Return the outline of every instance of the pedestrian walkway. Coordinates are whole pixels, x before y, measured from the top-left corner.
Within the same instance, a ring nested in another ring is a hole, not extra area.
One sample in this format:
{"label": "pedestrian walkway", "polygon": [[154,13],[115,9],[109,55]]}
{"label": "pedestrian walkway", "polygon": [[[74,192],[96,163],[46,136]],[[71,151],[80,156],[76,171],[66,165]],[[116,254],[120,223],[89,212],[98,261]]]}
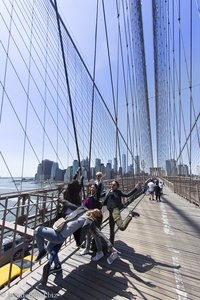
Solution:
{"label": "pedestrian walkway", "polygon": [[[79,300],[130,299],[158,299],[162,300],[177,299],[190,300],[195,299],[199,299],[200,291],[199,283],[200,281],[200,209],[179,196],[174,194],[166,187],[161,198],[162,202],[150,201],[148,196],[143,195],[122,212],[122,216],[126,216],[130,207],[140,213],[140,218],[133,219],[125,232],[117,231],[116,236],[116,247],[121,253],[121,258],[115,261],[109,266],[105,258],[97,263],[90,260],[90,255],[80,256],[76,248],[74,243],[61,250],[60,257],[62,262],[63,272],[56,275],[51,273],[46,288],[40,284],[42,269],[42,265],[9,289],[8,291],[3,290],[0,294],[1,299],[38,299],[62,299]],[[102,230],[108,235],[109,233],[109,228],[107,224]]]}

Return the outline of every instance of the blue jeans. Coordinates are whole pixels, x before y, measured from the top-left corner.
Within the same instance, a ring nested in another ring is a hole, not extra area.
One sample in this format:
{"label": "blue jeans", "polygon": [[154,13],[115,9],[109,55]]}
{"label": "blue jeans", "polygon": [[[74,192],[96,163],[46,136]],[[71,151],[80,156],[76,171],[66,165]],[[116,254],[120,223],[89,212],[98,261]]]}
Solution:
{"label": "blue jeans", "polygon": [[50,250],[49,248],[49,263],[51,266],[54,261],[54,265],[57,266],[60,264],[59,258],[58,257],[58,253],[62,245],[63,244],[56,244],[56,245],[54,244],[53,248]]}
{"label": "blue jeans", "polygon": [[97,249],[98,252],[102,251],[102,245],[100,237],[98,236],[93,232],[89,231],[87,234],[86,239],[86,247],[85,247],[89,252],[92,238],[93,235]]}
{"label": "blue jeans", "polygon": [[36,242],[40,253],[44,248],[44,241],[45,239],[49,242],[47,246],[47,251],[51,251],[55,244],[60,244],[64,242],[66,238],[73,234],[74,232],[82,227],[86,219],[84,216],[80,216],[75,219],[75,220],[68,222],[60,232],[56,232],[53,228],[46,227],[44,226],[40,226],[37,231],[35,236]]}
{"label": "blue jeans", "polygon": [[44,226],[40,226],[35,236],[36,242],[40,253],[43,249],[44,251],[44,241],[45,239],[49,241],[48,245],[47,246],[47,250],[50,251],[52,250],[53,246],[55,246],[55,244],[59,244],[63,243],[65,239],[61,234],[60,232],[56,232],[53,228],[46,227]]}

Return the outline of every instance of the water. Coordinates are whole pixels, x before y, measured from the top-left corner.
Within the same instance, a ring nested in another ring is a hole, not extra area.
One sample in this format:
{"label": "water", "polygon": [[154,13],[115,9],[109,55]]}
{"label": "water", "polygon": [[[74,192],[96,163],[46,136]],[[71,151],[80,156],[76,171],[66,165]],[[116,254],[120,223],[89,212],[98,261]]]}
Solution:
{"label": "water", "polygon": [[[34,181],[34,180],[30,178],[29,180],[28,177],[25,181],[21,181],[21,178],[14,178],[14,182],[12,178],[4,177],[0,177],[0,195],[2,198],[0,201],[0,219],[4,218],[3,217],[6,203],[6,199],[3,199],[3,194],[12,193],[18,193],[22,191],[30,191],[35,190],[46,187],[52,187],[53,185],[48,182],[38,183]],[[15,216],[17,207],[17,203],[18,199],[17,197],[13,197],[9,199],[8,198],[7,208],[10,209],[15,206],[16,208],[12,209],[13,214],[8,211],[6,215],[6,221],[11,221],[15,220]],[[32,195],[30,206],[28,211],[27,214],[35,214],[35,208],[34,204],[37,198],[33,196]],[[25,215],[26,213],[26,207],[25,209]]]}
{"label": "water", "polygon": [[13,192],[11,193],[27,190],[32,190],[44,187],[44,184],[38,183],[33,180],[33,179],[29,181],[21,181],[20,178],[14,178],[15,181],[13,182],[12,178],[4,177],[0,177],[0,195],[5,194],[3,193],[8,193]]}

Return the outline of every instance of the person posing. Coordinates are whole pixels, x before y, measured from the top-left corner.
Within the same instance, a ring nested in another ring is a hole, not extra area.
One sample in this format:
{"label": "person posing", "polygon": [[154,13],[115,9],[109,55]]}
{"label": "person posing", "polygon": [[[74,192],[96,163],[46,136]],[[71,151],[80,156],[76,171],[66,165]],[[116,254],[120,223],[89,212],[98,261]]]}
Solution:
{"label": "person posing", "polygon": [[[52,259],[56,259],[53,256],[56,255],[65,239],[76,231],[81,228],[80,244],[84,239],[90,229],[93,233],[93,234],[98,236],[104,239],[107,244],[109,252],[112,253],[108,259],[108,263],[112,263],[112,261],[118,257],[117,251],[102,232],[97,228],[95,224],[98,224],[99,218],[102,218],[102,212],[98,209],[88,210],[84,207],[79,207],[66,217],[66,223],[60,231],[57,231],[52,228],[41,226],[35,229],[35,238],[38,248],[39,252],[37,257],[36,257],[35,261],[42,259],[47,253],[47,251],[52,254]],[[49,261],[43,268],[42,280],[42,284],[46,285],[52,262],[53,261]],[[47,249],[45,249],[45,245],[44,240],[48,240]],[[95,261],[99,260],[102,256],[95,259]],[[51,253],[55,251],[57,253]],[[60,264],[59,260],[57,264]],[[61,271],[61,265],[59,269]],[[54,272],[54,270],[51,271]]]}
{"label": "person posing", "polygon": [[124,231],[127,227],[131,220],[133,216],[139,216],[139,214],[135,212],[131,211],[129,213],[123,222],[120,212],[120,211],[124,206],[122,202],[122,197],[129,197],[140,190],[140,186],[138,183],[130,192],[126,193],[120,190],[119,189],[119,182],[115,180],[113,180],[111,184],[111,188],[105,198],[104,205],[106,205],[109,212],[109,216],[110,236],[110,241],[114,246],[114,237],[115,233],[114,232],[115,224],[117,225],[120,230]]}
{"label": "person posing", "polygon": [[[100,259],[104,256],[104,254],[102,250],[102,245],[99,236],[95,235],[93,235],[91,231],[88,231],[86,238],[86,243],[85,248],[80,251],[80,255],[90,254],[90,249],[92,238],[92,234],[95,240],[95,243],[97,247],[97,251],[96,255],[91,259],[95,261],[96,261]],[[94,209],[96,208],[101,209],[102,205],[102,204],[99,200],[98,196],[97,195],[97,186],[95,183],[89,185],[89,196],[82,200],[82,205],[89,209]],[[100,227],[102,221],[103,220],[99,218],[99,223],[95,225],[98,227]]]}
{"label": "person posing", "polygon": [[[101,216],[101,211],[97,209],[92,210],[88,210],[84,206],[79,207],[67,216],[66,217],[66,222],[63,227],[59,232],[54,229],[49,227],[40,226],[35,229],[35,238],[37,246],[39,251],[38,255],[34,261],[37,261],[44,257],[49,251],[50,257],[48,263],[44,266],[43,271],[42,280],[42,284],[46,284],[48,276],[51,270],[51,265],[53,260],[57,269],[61,270],[60,263],[58,257],[58,252],[61,247],[62,243],[70,236],[78,230],[81,229],[81,232],[79,242],[81,244],[90,228],[92,225],[95,229],[95,224]],[[47,247],[45,250],[45,245],[44,240],[48,241]],[[54,272],[54,270],[51,271]]]}
{"label": "person posing", "polygon": [[104,196],[105,196],[105,191],[103,181],[103,176],[102,172],[97,172],[96,174],[96,178],[95,183],[97,187],[97,197],[100,198]]}
{"label": "person posing", "polygon": [[97,184],[94,183],[89,185],[89,192],[88,196],[84,199],[82,201],[82,205],[88,208],[89,209],[94,209],[96,208],[101,209],[102,205],[100,201],[99,202],[99,198],[97,192]]}

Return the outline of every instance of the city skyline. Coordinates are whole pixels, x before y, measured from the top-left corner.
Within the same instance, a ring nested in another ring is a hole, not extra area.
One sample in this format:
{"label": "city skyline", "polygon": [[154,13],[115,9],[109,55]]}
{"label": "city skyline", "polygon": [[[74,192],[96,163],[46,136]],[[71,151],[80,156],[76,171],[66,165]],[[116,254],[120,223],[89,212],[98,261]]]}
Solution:
{"label": "city skyline", "polygon": [[[82,175],[83,175],[85,180],[95,179],[95,174],[98,172],[102,172],[105,179],[112,179],[118,176],[136,176],[144,174],[143,170],[140,168],[139,170],[137,165],[121,166],[117,167],[117,163],[116,159],[110,160],[106,163],[101,162],[100,158],[95,158],[95,165],[90,167],[89,171],[89,162],[87,156],[86,159],[82,159],[81,162]],[[59,168],[59,164],[53,161],[46,159],[44,159],[38,166],[35,176],[36,181],[40,181],[51,180],[68,182],[71,181],[74,176],[79,168],[78,160],[74,160],[72,164],[63,170]],[[182,176],[189,177],[189,167],[185,164],[176,164],[176,162],[173,158],[169,160],[166,160],[166,168],[164,169],[161,167],[150,168],[150,172],[145,174],[152,177],[161,176]],[[122,154],[122,165],[126,160],[126,154]],[[138,163],[140,160],[138,155],[135,159]],[[200,171],[200,167],[197,166],[197,171]],[[198,175],[197,173],[192,175]],[[125,168],[125,171],[122,169]]]}
{"label": "city skyline", "polygon": [[[115,158],[107,160],[107,163],[103,163],[100,158],[95,158],[95,165],[90,167],[90,172],[89,169],[89,162],[87,156],[86,159],[82,159],[81,163],[82,173],[86,181],[90,175],[90,179],[95,178],[95,174],[99,171],[102,172],[107,179],[113,178],[117,175],[133,174],[138,175],[142,172],[137,172],[137,174],[134,173],[134,167],[132,164],[127,166],[118,166],[118,162]],[[58,163],[48,159],[44,159],[37,167],[37,171],[35,175],[35,179],[39,181],[41,180],[54,179],[57,181],[60,181],[62,177],[64,181],[70,181],[76,173],[79,166],[78,160],[74,160],[72,164],[66,167],[66,169],[60,169]],[[126,154],[122,154],[123,160],[124,158],[126,162]],[[137,166],[137,171],[139,168]],[[125,171],[122,169],[125,168]],[[113,164],[112,163],[113,160]]]}

